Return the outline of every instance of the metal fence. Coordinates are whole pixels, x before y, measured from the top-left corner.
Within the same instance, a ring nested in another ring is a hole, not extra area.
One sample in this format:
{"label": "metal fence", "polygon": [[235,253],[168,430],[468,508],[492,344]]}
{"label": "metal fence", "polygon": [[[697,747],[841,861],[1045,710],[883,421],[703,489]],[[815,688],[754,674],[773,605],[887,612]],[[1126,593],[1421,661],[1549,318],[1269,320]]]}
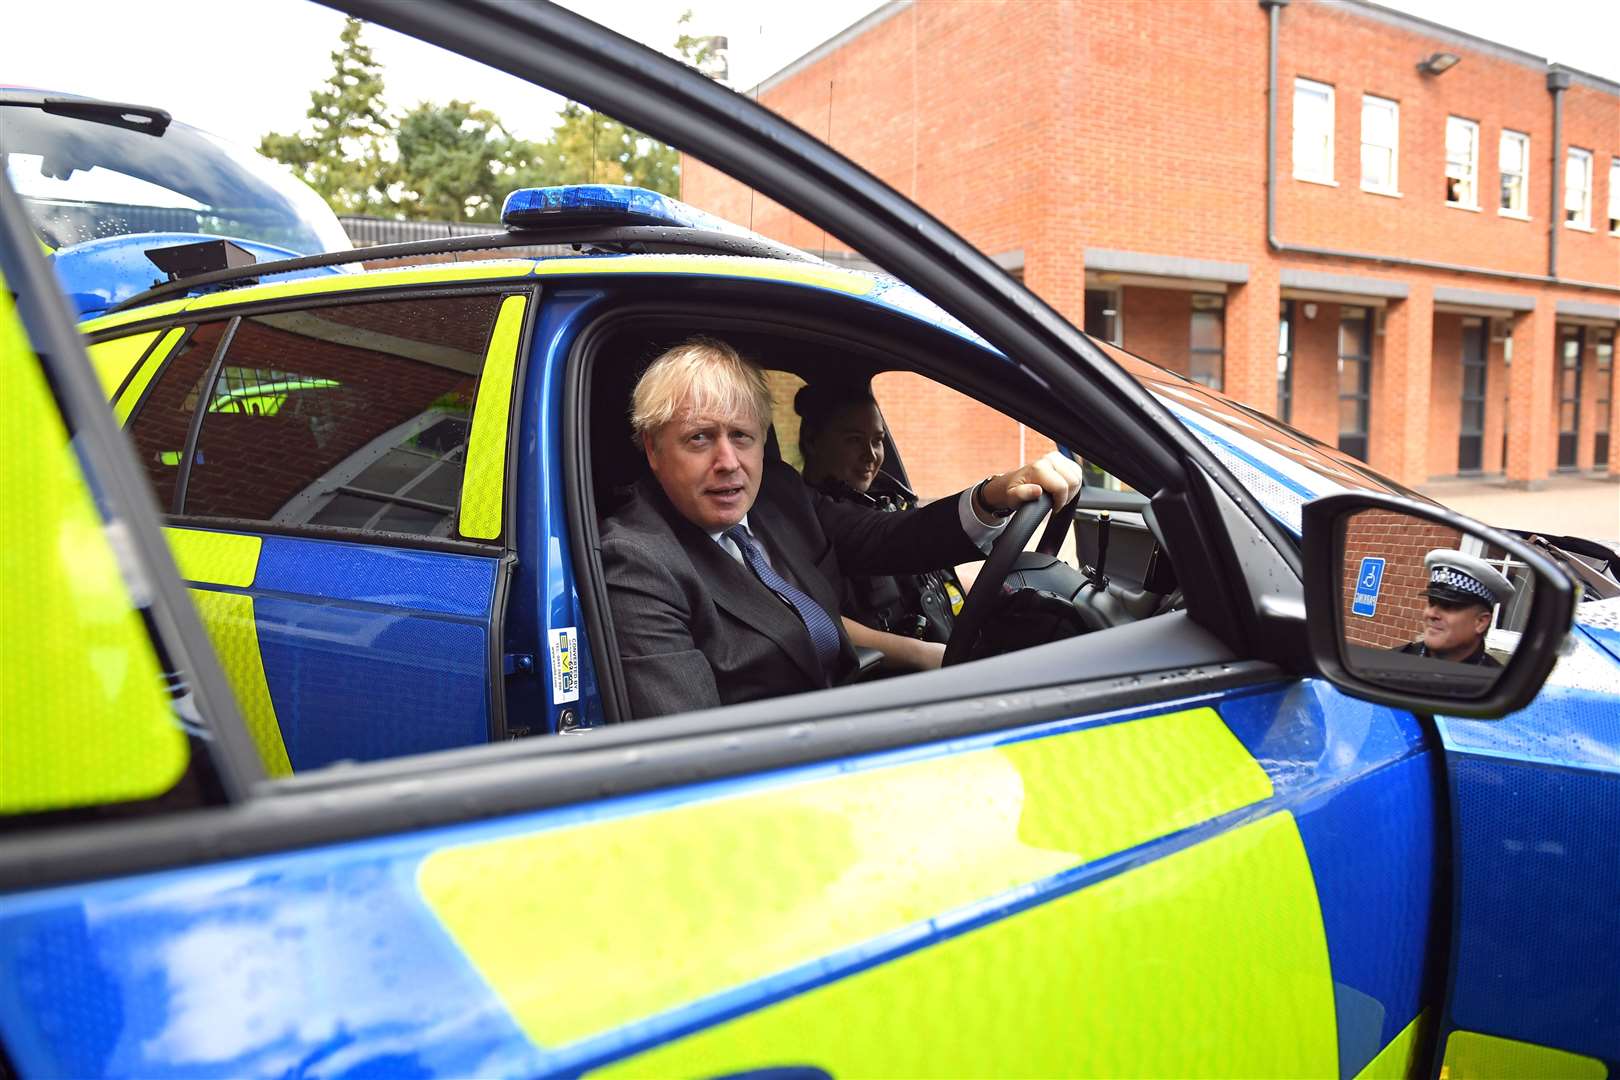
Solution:
{"label": "metal fence", "polygon": [[472,223],[416,220],[406,221],[356,215],[338,217],[352,244],[357,248],[434,239],[442,239],[505,231],[499,223]]}

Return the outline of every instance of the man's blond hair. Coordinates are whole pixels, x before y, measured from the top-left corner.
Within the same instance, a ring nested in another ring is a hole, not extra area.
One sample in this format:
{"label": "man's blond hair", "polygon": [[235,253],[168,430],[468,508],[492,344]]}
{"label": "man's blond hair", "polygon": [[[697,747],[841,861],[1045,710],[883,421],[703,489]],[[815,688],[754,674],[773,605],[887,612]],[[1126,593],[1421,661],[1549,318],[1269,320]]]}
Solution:
{"label": "man's blond hair", "polygon": [[631,398],[631,425],[637,442],[684,413],[726,418],[750,415],[758,422],[762,435],[771,422],[773,399],[763,371],[728,343],[715,338],[696,336],[664,352],[649,365],[637,382]]}

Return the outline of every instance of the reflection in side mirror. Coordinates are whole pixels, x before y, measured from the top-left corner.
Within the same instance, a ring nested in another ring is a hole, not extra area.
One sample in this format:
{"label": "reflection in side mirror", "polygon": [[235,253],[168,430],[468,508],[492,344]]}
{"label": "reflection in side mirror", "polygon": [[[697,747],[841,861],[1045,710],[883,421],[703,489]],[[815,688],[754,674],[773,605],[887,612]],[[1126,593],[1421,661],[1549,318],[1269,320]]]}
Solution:
{"label": "reflection in side mirror", "polygon": [[1528,704],[1550,672],[1572,617],[1576,588],[1569,576],[1527,543],[1441,508],[1391,496],[1357,492],[1331,496],[1308,503],[1302,513],[1306,611],[1312,657],[1323,676],[1348,693],[1415,711],[1484,718],[1501,715]]}
{"label": "reflection in side mirror", "polygon": [[1511,658],[1532,607],[1533,575],[1504,549],[1454,527],[1393,510],[1369,509],[1345,515],[1340,521],[1342,562],[1340,623],[1344,664],[1353,675],[1389,686],[1471,699],[1486,696]]}

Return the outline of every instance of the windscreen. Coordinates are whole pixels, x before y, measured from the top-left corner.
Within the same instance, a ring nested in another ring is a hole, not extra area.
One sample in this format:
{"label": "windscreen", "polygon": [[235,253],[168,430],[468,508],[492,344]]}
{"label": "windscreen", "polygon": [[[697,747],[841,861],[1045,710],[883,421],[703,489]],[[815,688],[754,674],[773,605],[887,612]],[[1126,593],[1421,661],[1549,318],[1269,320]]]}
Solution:
{"label": "windscreen", "polygon": [[22,198],[35,232],[52,249],[110,236],[155,232],[201,233],[256,240],[308,255],[350,247],[335,215],[313,191],[269,161],[184,124],[171,123],[161,137],[90,120],[49,114],[36,107],[0,107],[0,151],[10,183]]}

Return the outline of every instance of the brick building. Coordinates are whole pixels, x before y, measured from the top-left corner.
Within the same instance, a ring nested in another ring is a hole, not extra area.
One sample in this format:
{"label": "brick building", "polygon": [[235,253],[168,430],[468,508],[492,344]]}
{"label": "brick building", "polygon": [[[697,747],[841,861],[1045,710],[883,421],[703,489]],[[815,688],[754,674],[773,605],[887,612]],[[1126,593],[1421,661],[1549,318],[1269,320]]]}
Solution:
{"label": "brick building", "polygon": [[[1028,2],[898,2],[880,9],[761,84],[759,100],[850,156],[942,218],[1087,331],[1207,383],[1354,453],[1406,484],[1475,472],[1534,487],[1557,470],[1620,472],[1620,394],[1615,391],[1614,341],[1620,320],[1620,85],[1490,41],[1356,0],[1170,0],[1084,4]],[[845,246],[698,161],[683,165],[683,198],[805,249],[858,260]],[[987,417],[969,440],[954,418],[953,443],[1019,444]],[[956,417],[941,391],[935,410]]]}

